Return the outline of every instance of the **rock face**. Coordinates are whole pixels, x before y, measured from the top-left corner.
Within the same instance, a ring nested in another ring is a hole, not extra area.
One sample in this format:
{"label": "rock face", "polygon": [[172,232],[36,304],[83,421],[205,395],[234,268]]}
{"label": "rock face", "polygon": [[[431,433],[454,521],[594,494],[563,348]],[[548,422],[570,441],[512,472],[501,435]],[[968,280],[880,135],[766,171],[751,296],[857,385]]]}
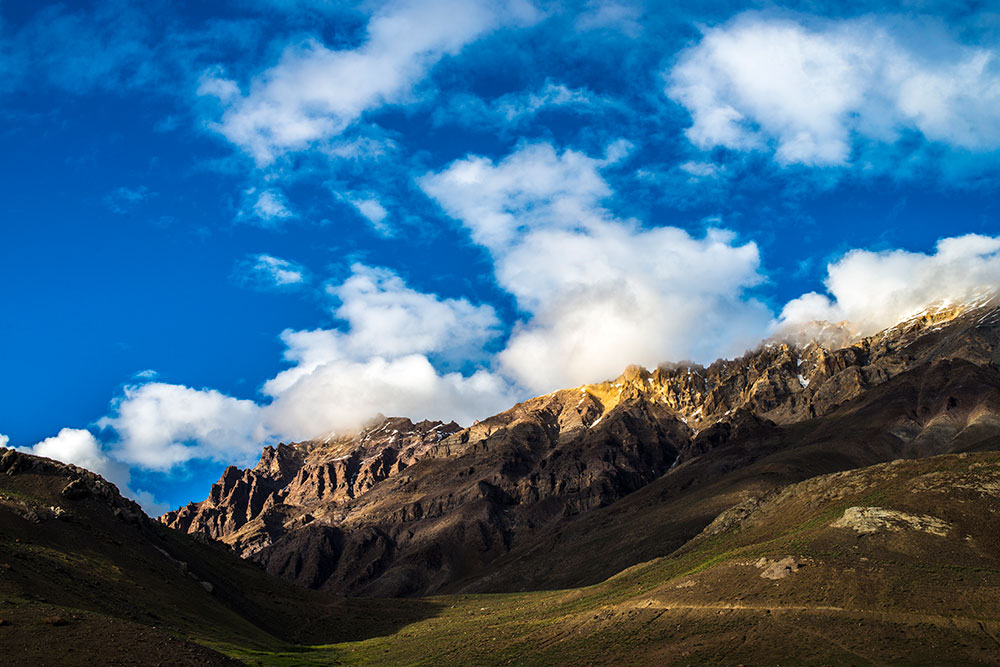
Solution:
{"label": "rock face", "polygon": [[[201,503],[193,503],[160,517],[167,525],[191,533],[203,533],[215,539],[226,539],[244,556],[251,555],[270,545],[275,536],[283,534],[290,507],[341,505],[363,494],[379,482],[411,465],[444,437],[459,430],[457,424],[425,421],[414,425],[409,419],[383,418],[356,436],[265,448],[256,467],[241,471],[233,465],[227,468],[219,481],[211,487],[209,498]],[[294,513],[298,526],[312,522],[311,515]]]}
{"label": "rock face", "polygon": [[[694,511],[678,500],[704,485],[732,478],[749,465],[764,470],[760,487],[901,457],[920,457],[972,447],[1000,446],[1000,345],[1000,311],[994,298],[974,303],[934,307],[881,333],[836,347],[786,336],[740,358],[704,367],[687,363],[648,370],[631,366],[618,379],[539,396],[464,429],[452,424],[382,418],[356,435],[265,448],[259,464],[251,470],[227,469],[206,499],[160,517],[170,527],[219,539],[272,572],[310,586],[349,594],[404,595],[468,589],[491,590],[586,583],[591,577],[615,573],[579,565],[591,575],[558,573],[552,562],[579,563],[587,559],[584,544],[636,544],[617,560],[605,555],[610,569],[670,551],[670,543],[643,547],[642,513],[621,511],[614,522],[589,520],[627,506],[662,513],[669,502],[682,503],[672,512],[685,539],[704,528],[719,511],[710,500]],[[851,339],[846,327],[815,325],[821,341]],[[517,570],[551,573],[529,583],[517,578]],[[818,453],[792,460],[790,453],[825,443]]]}

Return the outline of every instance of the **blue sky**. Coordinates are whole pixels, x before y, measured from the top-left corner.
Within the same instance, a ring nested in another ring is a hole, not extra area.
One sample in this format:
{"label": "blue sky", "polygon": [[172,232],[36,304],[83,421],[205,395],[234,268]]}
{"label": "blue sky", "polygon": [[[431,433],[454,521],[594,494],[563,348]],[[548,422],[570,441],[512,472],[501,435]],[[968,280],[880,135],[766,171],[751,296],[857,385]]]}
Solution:
{"label": "blue sky", "polygon": [[988,3],[650,2],[236,0],[216,3],[116,1],[82,3],[0,2],[0,147],[4,205],[0,239],[3,367],[0,442],[97,469],[154,512],[201,498],[226,464],[252,465],[264,444],[352,430],[378,412],[470,422],[534,394],[615,376],[628,364],[738,355],[772,333],[817,319],[850,320],[860,331],[877,330],[937,299],[962,299],[1000,283],[997,175],[1000,136],[1000,13]]}

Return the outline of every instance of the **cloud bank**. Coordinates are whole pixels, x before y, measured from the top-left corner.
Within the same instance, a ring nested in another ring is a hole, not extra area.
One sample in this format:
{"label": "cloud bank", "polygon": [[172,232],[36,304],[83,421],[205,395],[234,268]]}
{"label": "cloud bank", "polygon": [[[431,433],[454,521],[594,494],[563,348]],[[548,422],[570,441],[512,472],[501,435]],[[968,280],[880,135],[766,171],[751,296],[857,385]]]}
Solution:
{"label": "cloud bank", "polygon": [[715,147],[773,152],[775,160],[782,165],[838,166],[851,162],[860,141],[892,144],[908,133],[919,133],[925,140],[968,152],[992,151],[1000,147],[1000,52],[996,48],[964,46],[939,26],[896,19],[859,18],[850,20],[782,19],[750,12],[705,32],[699,42],[681,54],[668,74],[667,95],[687,109],[694,123],[685,132],[692,143],[703,150]]}

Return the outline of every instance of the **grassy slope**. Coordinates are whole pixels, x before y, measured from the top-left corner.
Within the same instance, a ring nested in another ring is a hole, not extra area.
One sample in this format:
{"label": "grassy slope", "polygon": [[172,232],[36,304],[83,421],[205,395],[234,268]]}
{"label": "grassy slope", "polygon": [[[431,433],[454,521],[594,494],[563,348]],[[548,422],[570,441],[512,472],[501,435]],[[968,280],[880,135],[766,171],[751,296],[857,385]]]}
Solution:
{"label": "grassy slope", "polygon": [[[760,503],[746,518],[713,535],[706,532],[670,556],[638,565],[594,586],[572,590],[516,594],[447,596],[417,600],[349,600],[291,587],[220,550],[158,526],[128,527],[89,501],[64,501],[57,496],[64,479],[35,474],[0,476],[0,617],[0,645],[9,664],[85,664],[96,655],[129,664],[224,664],[223,653],[252,664],[548,664],[561,661],[582,664],[773,664],[1000,663],[1000,454],[985,452],[887,464],[808,480]],[[907,530],[866,535],[829,525],[852,506],[875,506],[935,517],[953,524],[947,537]],[[803,567],[781,580],[762,579],[756,561],[791,556]],[[18,515],[19,508],[63,504],[71,516],[34,523]],[[183,559],[198,579],[214,584],[211,595],[154,546]],[[57,613],[70,621],[67,626],[49,627],[40,619]]]}
{"label": "grassy slope", "polygon": [[[715,535],[703,535],[673,555],[636,566],[600,584],[576,590],[522,594],[449,596],[430,600],[440,611],[387,635],[287,652],[259,652],[231,645],[217,647],[252,664],[328,664],[338,662],[378,664],[544,664],[563,661],[579,664],[769,664],[777,662],[836,664],[937,664],[1000,663],[1000,517],[1000,455],[983,453],[890,464],[809,480],[762,504],[745,522]],[[851,506],[876,506],[938,517],[954,524],[946,538],[914,530],[884,531],[869,535],[829,525]],[[802,568],[780,580],[762,579],[759,558],[779,559],[791,555]],[[936,489],[920,487],[929,480],[940,482]]]}

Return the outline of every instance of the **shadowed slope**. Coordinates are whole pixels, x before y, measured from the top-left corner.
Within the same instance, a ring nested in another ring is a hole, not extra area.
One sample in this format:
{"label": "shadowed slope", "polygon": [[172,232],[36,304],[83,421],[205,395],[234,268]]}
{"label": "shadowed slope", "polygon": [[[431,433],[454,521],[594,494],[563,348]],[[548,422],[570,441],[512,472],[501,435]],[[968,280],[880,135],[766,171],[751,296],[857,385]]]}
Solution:
{"label": "shadowed slope", "polygon": [[[113,485],[81,468],[0,448],[0,620],[0,645],[4,646],[3,664],[93,664],[95,654],[130,664],[229,664],[224,656],[176,637],[181,636],[208,644],[237,644],[248,649],[270,651],[302,642],[354,640],[386,632],[436,611],[435,603],[416,601],[387,602],[376,605],[307,590],[269,576],[256,565],[235,557],[226,546],[197,540],[148,519],[136,504],[121,497]],[[57,616],[66,622],[44,622]]]}

